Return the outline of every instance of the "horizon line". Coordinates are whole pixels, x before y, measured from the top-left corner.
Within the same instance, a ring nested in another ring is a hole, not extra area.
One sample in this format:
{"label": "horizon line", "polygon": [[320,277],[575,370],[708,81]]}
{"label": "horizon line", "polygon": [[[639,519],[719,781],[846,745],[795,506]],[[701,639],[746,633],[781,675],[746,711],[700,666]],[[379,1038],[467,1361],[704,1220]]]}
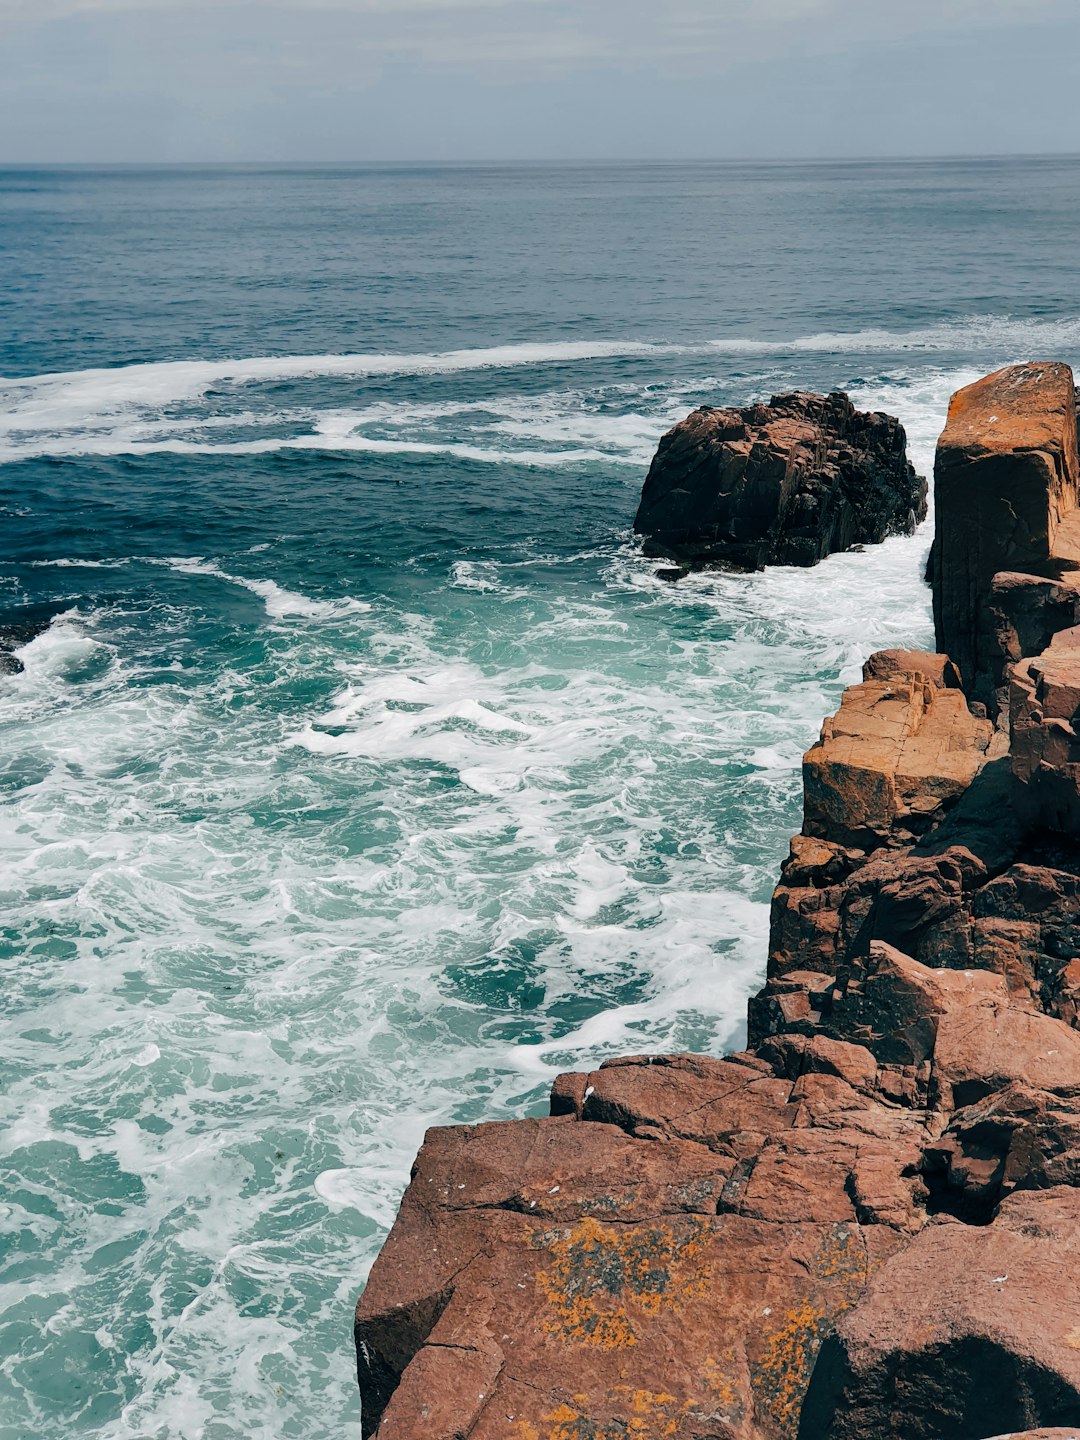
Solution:
{"label": "horizon line", "polygon": [[951,162],[1038,161],[1080,160],[1080,150],[1054,151],[966,152],[814,155],[611,157],[489,157],[381,159],[246,159],[17,160],[0,159],[0,170],[164,169],[387,168],[467,168],[579,166],[636,166],[749,165],[910,164]]}

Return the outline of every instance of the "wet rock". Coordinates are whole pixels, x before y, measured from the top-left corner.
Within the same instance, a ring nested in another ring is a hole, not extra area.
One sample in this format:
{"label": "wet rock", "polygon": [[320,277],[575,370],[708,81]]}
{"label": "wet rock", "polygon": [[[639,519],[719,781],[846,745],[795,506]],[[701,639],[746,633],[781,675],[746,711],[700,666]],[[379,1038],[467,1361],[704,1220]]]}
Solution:
{"label": "wet rock", "polygon": [[892,416],[857,412],[846,395],[793,393],[742,409],[700,408],[663,437],[645,482],[633,529],[644,538],[645,554],[754,571],[768,564],[813,565],[830,553],[912,530],[926,515],[926,485],[907,460],[904,428]]}
{"label": "wet rock", "polygon": [[16,651],[48,629],[55,616],[73,608],[70,601],[41,601],[13,606],[0,612],[0,676],[22,673],[24,666]]}

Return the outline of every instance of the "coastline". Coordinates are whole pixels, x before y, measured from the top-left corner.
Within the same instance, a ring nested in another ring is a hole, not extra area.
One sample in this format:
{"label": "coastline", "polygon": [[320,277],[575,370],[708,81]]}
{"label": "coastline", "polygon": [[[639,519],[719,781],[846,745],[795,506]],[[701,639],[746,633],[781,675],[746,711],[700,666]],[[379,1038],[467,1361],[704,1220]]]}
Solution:
{"label": "coastline", "polygon": [[[1058,1283],[1059,1311],[1047,1318],[1039,1304],[1050,1276],[1068,1269],[1080,1222],[1072,1097],[1080,1086],[1076,985],[1067,939],[1080,899],[1073,757],[1064,738],[1080,687],[1072,646],[1080,603],[1066,550],[1079,487],[1073,378],[1066,366],[1033,365],[999,373],[955,397],[938,455],[934,594],[939,634],[965,655],[964,682],[946,654],[877,653],[804,760],[805,816],[774,898],[768,981],[750,1007],[750,1050],[719,1060],[690,1055],[632,1057],[554,1082],[550,1120],[430,1131],[396,1225],[357,1308],[357,1342],[366,1431],[382,1440],[510,1436],[541,1440],[652,1434],[726,1440],[935,1440],[943,1432],[972,1439],[1080,1419],[1080,1377],[1069,1341],[1080,1298]],[[942,560],[958,545],[973,561],[975,607],[951,600]]]}

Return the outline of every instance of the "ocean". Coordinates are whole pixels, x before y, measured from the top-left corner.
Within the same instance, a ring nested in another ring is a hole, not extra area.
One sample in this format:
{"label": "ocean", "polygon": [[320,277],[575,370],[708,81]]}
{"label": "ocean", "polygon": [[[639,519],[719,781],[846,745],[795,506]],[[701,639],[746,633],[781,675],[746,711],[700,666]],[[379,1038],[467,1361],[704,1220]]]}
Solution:
{"label": "ocean", "polygon": [[873,648],[933,643],[923,572],[929,529],[807,569],[659,581],[630,534],[640,486],[660,433],[699,403],[747,403],[790,388],[847,389],[859,405],[898,414],[924,474],[953,389],[1009,360],[1080,357],[1080,160],[901,163],[0,171],[0,635],[32,609],[52,622],[18,651],[23,672],[0,677],[0,878],[4,983],[0,995],[0,1440],[280,1440],[360,1433],[350,1315],[428,1126],[542,1114],[552,1076],[621,1053],[738,1047],[747,997],[763,979],[770,891],[800,815],[800,756]]}

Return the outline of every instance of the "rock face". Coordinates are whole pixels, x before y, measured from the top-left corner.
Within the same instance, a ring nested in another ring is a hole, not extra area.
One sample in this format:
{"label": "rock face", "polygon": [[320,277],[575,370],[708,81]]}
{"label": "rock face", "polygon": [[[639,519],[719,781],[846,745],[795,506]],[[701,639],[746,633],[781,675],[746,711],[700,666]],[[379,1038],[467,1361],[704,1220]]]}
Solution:
{"label": "rock face", "polygon": [[955,661],[971,694],[989,703],[998,679],[994,672],[995,628],[989,596],[994,575],[1005,570],[1052,578],[1080,563],[1080,531],[1075,390],[1070,367],[1057,363],[1034,363],[1005,368],[957,392],[950,405],[935,464],[935,543],[931,562],[937,645]]}
{"label": "rock face", "polygon": [[[691,1055],[628,1058],[555,1081],[548,1118],[429,1131],[398,1218],[357,1309],[356,1338],[365,1435],[391,1440],[948,1440],[1080,1438],[1080,742],[1080,590],[1034,570],[969,574],[980,616],[976,664],[963,673],[948,655],[889,650],[873,656],[804,760],[805,815],[774,896],[766,985],[749,1005],[749,1049],[723,1059]],[[1029,514],[1039,474],[1059,533],[1069,524],[1052,448],[1019,464]],[[992,678],[997,726],[960,686]],[[994,395],[1046,398],[1043,386],[992,380]],[[965,445],[1005,460],[970,424]],[[938,614],[958,601],[942,580]]]}
{"label": "rock face", "polygon": [[893,533],[910,533],[926,514],[927,487],[906,458],[906,434],[897,420],[883,414],[857,412],[846,395],[793,393],[742,409],[699,408],[662,438],[644,486],[633,529],[645,537],[645,553],[697,564],[756,570],[768,564],[813,565],[829,554],[862,543],[876,543]]}

